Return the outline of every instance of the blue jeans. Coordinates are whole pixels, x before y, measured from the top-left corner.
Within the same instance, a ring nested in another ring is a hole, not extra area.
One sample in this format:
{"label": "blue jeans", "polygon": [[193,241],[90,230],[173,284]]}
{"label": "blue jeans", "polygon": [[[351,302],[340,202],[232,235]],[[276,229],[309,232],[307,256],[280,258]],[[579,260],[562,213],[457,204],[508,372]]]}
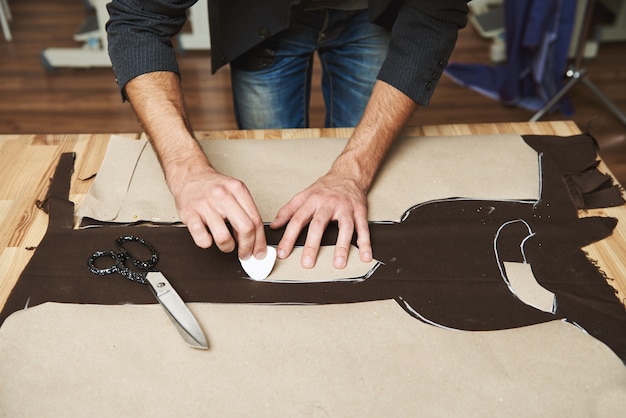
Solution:
{"label": "blue jeans", "polygon": [[389,32],[369,22],[367,10],[358,11],[320,10],[303,12],[289,29],[265,41],[233,62],[231,68],[232,85],[236,120],[240,129],[304,128],[309,126],[309,108],[314,52],[318,53],[323,73],[321,84],[326,108],[325,127],[354,127],[359,122],[369,98],[379,70],[386,55],[390,36]]}

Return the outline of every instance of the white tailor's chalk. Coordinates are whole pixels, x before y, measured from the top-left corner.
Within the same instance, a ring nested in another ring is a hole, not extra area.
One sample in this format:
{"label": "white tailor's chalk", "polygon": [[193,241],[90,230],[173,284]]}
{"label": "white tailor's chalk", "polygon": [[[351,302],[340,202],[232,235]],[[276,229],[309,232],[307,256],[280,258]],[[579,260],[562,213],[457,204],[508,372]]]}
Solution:
{"label": "white tailor's chalk", "polygon": [[271,272],[275,264],[276,258],[276,248],[267,245],[266,256],[262,259],[258,259],[252,256],[246,260],[240,258],[239,260],[244,270],[250,278],[257,281],[261,281],[267,278]]}

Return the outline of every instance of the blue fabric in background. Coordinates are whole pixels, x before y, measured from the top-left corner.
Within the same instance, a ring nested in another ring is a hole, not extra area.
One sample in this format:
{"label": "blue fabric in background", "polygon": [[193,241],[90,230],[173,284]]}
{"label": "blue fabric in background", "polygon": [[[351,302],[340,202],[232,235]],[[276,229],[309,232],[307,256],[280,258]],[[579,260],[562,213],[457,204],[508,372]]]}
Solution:
{"label": "blue fabric in background", "polygon": [[[568,52],[576,14],[577,0],[504,0],[503,5],[504,9],[507,62],[499,65],[492,65],[450,62],[445,73],[458,83],[506,105],[517,106],[534,111],[541,109],[563,87],[563,77],[567,64]],[[573,107],[566,95],[558,104],[555,109],[567,116],[573,115]]]}

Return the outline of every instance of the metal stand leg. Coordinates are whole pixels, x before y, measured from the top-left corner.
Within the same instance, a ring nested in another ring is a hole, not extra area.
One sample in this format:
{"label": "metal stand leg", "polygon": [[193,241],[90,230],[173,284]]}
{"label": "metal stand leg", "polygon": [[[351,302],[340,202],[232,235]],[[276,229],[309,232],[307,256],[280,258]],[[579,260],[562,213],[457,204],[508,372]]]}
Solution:
{"label": "metal stand leg", "polygon": [[577,70],[573,68],[569,68],[566,74],[570,79],[556,95],[535,114],[530,120],[530,122],[535,122],[539,120],[546,113],[552,109],[561,99],[579,80],[583,75],[580,70]]}
{"label": "metal stand leg", "polygon": [[582,81],[618,119],[622,124],[626,125],[626,115],[607,97],[587,78],[587,70],[581,66],[585,47],[591,23],[594,0],[589,0],[586,5],[585,20],[578,35],[577,44],[577,51],[574,65],[568,68],[565,75],[569,80],[561,90],[529,120],[532,122],[536,122],[546,113],[554,107],[558,102],[578,81]]}
{"label": "metal stand leg", "polygon": [[626,115],[607,97],[587,78],[585,77],[580,80],[602,101],[602,102],[614,115],[622,124],[626,125]]}

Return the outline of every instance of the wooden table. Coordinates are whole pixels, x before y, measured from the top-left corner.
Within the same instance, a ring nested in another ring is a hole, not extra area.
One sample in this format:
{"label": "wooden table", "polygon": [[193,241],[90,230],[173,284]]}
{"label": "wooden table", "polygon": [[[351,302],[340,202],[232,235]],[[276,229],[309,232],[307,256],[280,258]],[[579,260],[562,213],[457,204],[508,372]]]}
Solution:
{"label": "wooden table", "polygon": [[[47,135],[0,135],[0,308],[4,305],[12,288],[46,231],[48,219],[45,212],[37,208],[36,202],[45,198],[49,182],[61,154],[74,151],[77,155],[71,187],[70,196],[75,203],[79,203],[88,191],[92,181],[88,180],[98,169],[107,149],[109,134]],[[585,249],[611,280],[610,284],[617,289],[617,296],[624,303],[626,299],[626,221],[626,205],[621,207],[582,212],[581,216],[596,215],[613,216],[620,220],[612,236],[602,241],[594,243]],[[406,128],[404,134],[414,136],[431,136],[505,133],[571,135],[581,133],[573,122],[538,122],[533,123],[468,124],[414,127]],[[272,139],[326,137],[348,137],[353,129],[335,129],[274,130],[252,131],[214,131],[197,133],[198,139]],[[139,138],[142,134],[133,133],[121,135],[131,138]],[[608,173],[606,166],[602,164],[600,169]]]}

